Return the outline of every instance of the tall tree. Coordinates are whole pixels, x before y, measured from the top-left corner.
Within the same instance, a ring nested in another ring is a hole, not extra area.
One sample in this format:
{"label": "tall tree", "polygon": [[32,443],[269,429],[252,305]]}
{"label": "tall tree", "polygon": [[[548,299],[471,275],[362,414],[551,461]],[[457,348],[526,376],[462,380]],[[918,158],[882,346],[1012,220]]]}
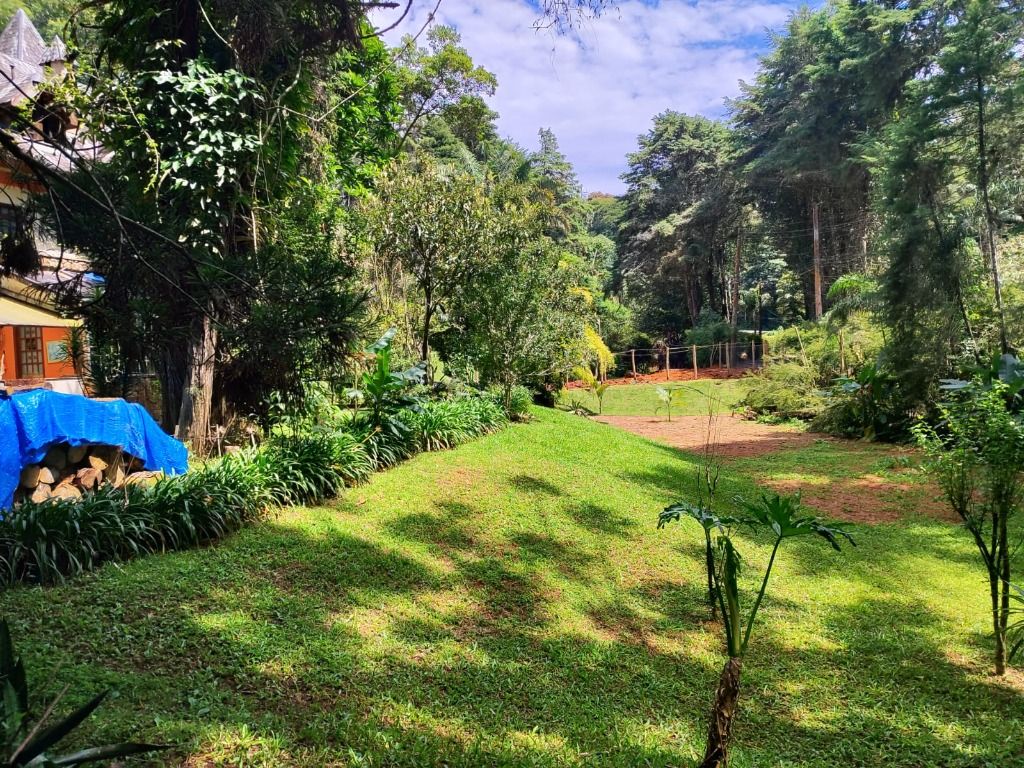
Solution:
{"label": "tall tree", "polygon": [[449,128],[457,126],[462,139],[477,143],[493,136],[493,122],[497,115],[486,104],[484,98],[493,95],[497,86],[497,80],[494,74],[474,63],[470,55],[462,45],[459,33],[453,27],[437,26],[429,29],[426,47],[419,47],[411,37],[404,38],[399,48],[401,65],[398,74],[403,110],[398,129],[399,146],[403,146],[415,133],[424,120],[432,116],[444,115],[448,117]]}

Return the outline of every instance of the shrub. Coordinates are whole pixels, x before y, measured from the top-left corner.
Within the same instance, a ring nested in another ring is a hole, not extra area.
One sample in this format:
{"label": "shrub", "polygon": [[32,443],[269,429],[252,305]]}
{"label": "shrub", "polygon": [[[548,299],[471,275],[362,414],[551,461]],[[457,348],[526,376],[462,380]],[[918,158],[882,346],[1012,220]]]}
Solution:
{"label": "shrub", "polygon": [[[730,341],[732,336],[732,329],[729,323],[725,322],[720,315],[711,310],[705,309],[700,312],[695,326],[686,333],[686,344],[701,347],[707,347],[724,342]],[[698,364],[704,366],[710,365],[712,357],[712,349],[708,348],[698,349]]]}
{"label": "shrub", "polygon": [[816,377],[813,369],[796,363],[781,363],[772,365],[755,374],[748,376],[746,380],[747,387],[743,402],[746,407],[761,415],[766,415],[781,419],[794,418],[806,418],[814,416],[822,410],[823,402],[815,382]]}
{"label": "shrub", "polygon": [[350,432],[362,445],[370,461],[375,469],[384,469],[394,466],[412,456],[416,451],[415,429],[407,412],[401,412],[384,417],[378,426],[361,420],[349,426]]}
{"label": "shrub", "polygon": [[896,379],[874,363],[862,367],[853,378],[845,377],[838,379],[825,398],[825,407],[812,424],[816,430],[845,437],[864,438],[870,440],[900,440],[907,436],[913,415],[901,393]]}
{"label": "shrub", "polygon": [[415,431],[417,446],[421,451],[434,451],[452,448],[474,436],[474,420],[468,408],[459,404],[466,401],[432,401],[423,404],[418,410],[409,412],[409,419]]}
{"label": "shrub", "polygon": [[505,402],[506,394],[501,387],[493,386],[488,388],[487,393],[495,402],[502,405],[508,418],[514,421],[525,421],[529,419],[530,408],[533,403],[533,394],[530,389],[522,385],[514,385],[508,392],[507,402]]}

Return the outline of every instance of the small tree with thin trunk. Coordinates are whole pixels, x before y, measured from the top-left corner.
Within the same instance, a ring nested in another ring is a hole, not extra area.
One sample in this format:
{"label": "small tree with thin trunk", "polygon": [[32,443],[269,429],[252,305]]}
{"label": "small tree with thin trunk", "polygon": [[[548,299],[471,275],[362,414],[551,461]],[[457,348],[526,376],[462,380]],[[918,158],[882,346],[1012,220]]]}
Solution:
{"label": "small tree with thin trunk", "polygon": [[439,166],[424,158],[393,163],[378,179],[374,194],[363,205],[369,242],[376,258],[391,265],[390,273],[398,275],[399,290],[407,280],[411,289],[419,291],[417,304],[423,308],[419,324],[419,349],[422,360],[428,362],[427,377],[432,381],[432,372],[429,367],[431,335],[437,318],[460,291],[466,291],[478,270],[481,252],[485,251],[489,207],[482,186],[470,177]]}
{"label": "small tree with thin trunk", "polygon": [[995,643],[995,673],[1002,676],[1020,644],[1008,645],[1008,630],[1015,590],[1011,582],[1011,563],[1016,544],[1010,541],[1009,522],[1021,507],[1023,487],[1021,477],[1024,467],[1024,427],[1019,416],[1006,405],[1011,392],[1007,384],[997,380],[989,384],[974,382],[967,386],[950,385],[960,389],[950,401],[939,406],[941,421],[937,427],[919,423],[914,430],[919,443],[927,453],[926,467],[937,479],[951,508],[960,517],[975,543],[988,574],[992,620]]}
{"label": "small tree with thin trunk", "polygon": [[[853,540],[842,527],[826,525],[814,517],[800,515],[799,496],[782,496],[765,494],[754,504],[741,503],[742,513],[735,517],[717,517],[706,510],[702,511],[701,523],[708,537],[713,530],[717,532],[714,549],[709,560],[712,570],[714,595],[722,616],[728,659],[721,673],[711,712],[706,749],[700,768],[726,768],[732,725],[738,709],[742,663],[750,641],[754,623],[766,592],[778,551],[783,541],[797,536],[816,535],[823,537],[838,551],[840,537],[845,537],[852,544]],[[735,525],[770,530],[774,538],[771,555],[752,606],[747,611],[742,604],[739,586],[742,559],[735,545],[732,529]],[[693,517],[684,506],[672,505],[659,516],[659,528],[672,521],[679,520],[684,514]]]}

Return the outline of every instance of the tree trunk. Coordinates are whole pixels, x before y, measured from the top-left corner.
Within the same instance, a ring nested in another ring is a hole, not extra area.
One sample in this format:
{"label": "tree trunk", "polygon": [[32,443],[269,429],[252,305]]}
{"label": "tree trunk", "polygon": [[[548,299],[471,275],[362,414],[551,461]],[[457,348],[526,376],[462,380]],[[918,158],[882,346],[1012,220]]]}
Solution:
{"label": "tree trunk", "polygon": [[209,454],[217,336],[217,332],[209,312],[194,324],[193,337],[190,343],[186,385],[183,390],[176,434],[181,439],[188,439],[195,454],[202,456]]}
{"label": "tree trunk", "polygon": [[430,362],[430,355],[429,336],[433,310],[429,297],[429,292],[428,292],[425,306],[424,319],[421,342],[421,355],[426,367],[426,379],[428,384],[433,383],[433,371]]}
{"label": "tree trunk", "polygon": [[1010,608],[1009,602],[1010,566],[1010,554],[1008,544],[1007,520],[1005,514],[1001,514],[998,521],[999,525],[998,572],[999,577],[997,582],[999,602],[998,606],[994,606],[994,616],[996,649],[995,668],[997,676],[1005,674],[1006,668],[1006,637]]}
{"label": "tree trunk", "polygon": [[979,163],[979,184],[985,211],[985,241],[992,276],[995,307],[999,325],[1001,353],[1006,355],[1010,350],[1007,333],[1005,316],[1002,298],[1002,289],[995,242],[995,233],[996,223],[989,192],[990,178],[987,154],[987,147],[984,84],[979,74],[977,81],[977,116]]}
{"label": "tree trunk", "polygon": [[737,711],[742,661],[739,657],[732,657],[728,661],[722,671],[711,714],[706,751],[699,768],[728,768],[728,750],[733,720]]}

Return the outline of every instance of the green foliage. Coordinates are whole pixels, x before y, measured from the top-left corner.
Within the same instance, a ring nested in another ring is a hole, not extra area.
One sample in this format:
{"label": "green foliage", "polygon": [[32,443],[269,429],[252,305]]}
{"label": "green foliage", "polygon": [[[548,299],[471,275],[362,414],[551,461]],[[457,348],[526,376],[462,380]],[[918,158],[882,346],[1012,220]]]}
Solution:
{"label": "green foliage", "polygon": [[6,768],[55,768],[59,766],[78,766],[99,761],[107,761],[164,750],[165,746],[140,743],[125,743],[86,748],[65,755],[53,755],[52,751],[58,744],[77,730],[103,702],[108,693],[101,693],[66,717],[54,719],[52,713],[60,698],[49,705],[40,720],[33,724],[27,675],[23,661],[17,655],[6,619],[0,619],[0,760]]}
{"label": "green foliage", "polygon": [[533,393],[526,387],[522,385],[515,385],[506,393],[503,388],[495,386],[490,387],[487,391],[489,396],[502,405],[508,418],[513,421],[527,421],[530,416],[530,410],[533,403]]}
{"label": "green foliage", "polygon": [[988,574],[995,648],[995,673],[1004,674],[1006,663],[1019,647],[1008,635],[1012,601],[1018,593],[1012,582],[1012,559],[1016,546],[1011,542],[1008,523],[1018,512],[1024,499],[1024,423],[1008,408],[1007,385],[998,381],[986,386],[979,381],[976,385],[959,391],[949,400],[939,405],[940,423],[936,428],[920,421],[914,428],[915,436],[927,455],[926,467],[937,479],[949,504],[971,534]]}
{"label": "green foliage", "polygon": [[769,366],[747,377],[746,381],[747,389],[742,404],[760,415],[781,419],[812,417],[819,413],[823,405],[815,370],[798,363],[777,363]]}
{"label": "green foliage", "polygon": [[887,440],[898,440],[906,437],[913,414],[900,390],[898,381],[885,369],[874,363],[869,363],[860,368],[854,377],[840,377],[825,397],[825,407],[813,424],[815,429],[846,437]]}
{"label": "green foliage", "polygon": [[654,390],[660,404],[657,408],[655,412],[665,411],[668,423],[672,421],[672,411],[673,407],[682,405],[686,394],[686,387],[659,386]]}
{"label": "green foliage", "polygon": [[408,420],[414,431],[416,443],[421,451],[432,451],[450,449],[475,437],[495,431],[508,423],[502,407],[488,397],[470,396],[447,400],[429,401],[408,412]]}

